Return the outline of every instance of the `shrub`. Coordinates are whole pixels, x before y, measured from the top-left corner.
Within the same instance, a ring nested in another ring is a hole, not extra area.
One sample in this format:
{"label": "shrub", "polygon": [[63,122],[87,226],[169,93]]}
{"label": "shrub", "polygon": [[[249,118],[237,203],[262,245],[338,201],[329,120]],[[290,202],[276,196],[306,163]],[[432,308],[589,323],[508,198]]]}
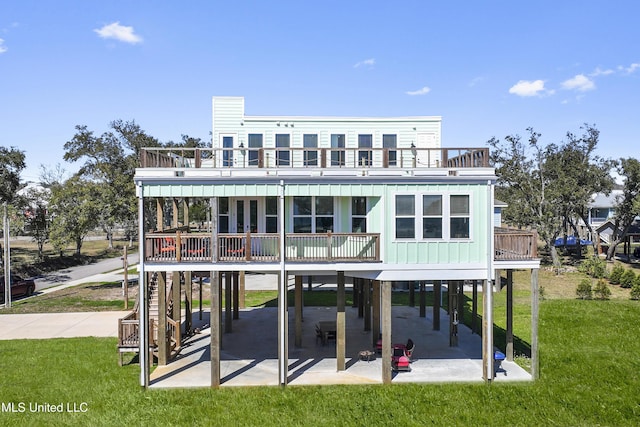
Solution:
{"label": "shrub", "polygon": [[625,268],[620,264],[615,264],[611,271],[609,275],[609,279],[610,283],[615,284],[620,284],[620,280],[625,271]]}
{"label": "shrub", "polygon": [[591,281],[592,280],[584,278],[586,279],[582,279],[577,288],[576,293],[578,298],[581,299],[592,299],[593,292],[592,290]]}
{"label": "shrub", "polygon": [[606,261],[602,259],[597,256],[593,256],[584,260],[580,265],[579,270],[595,278],[601,278],[605,277],[606,271]]}
{"label": "shrub", "polygon": [[[632,287],[631,290],[630,294],[630,298],[633,300],[640,300],[640,281],[636,281]],[[640,278],[639,274],[635,279]]]}
{"label": "shrub", "polygon": [[593,290],[595,298],[597,299],[604,300],[608,300],[611,294],[609,287],[605,281],[606,280],[600,279],[596,284]]}
{"label": "shrub", "polygon": [[636,275],[633,270],[629,269],[627,269],[622,275],[620,279],[620,286],[623,288],[631,288],[633,285]]}

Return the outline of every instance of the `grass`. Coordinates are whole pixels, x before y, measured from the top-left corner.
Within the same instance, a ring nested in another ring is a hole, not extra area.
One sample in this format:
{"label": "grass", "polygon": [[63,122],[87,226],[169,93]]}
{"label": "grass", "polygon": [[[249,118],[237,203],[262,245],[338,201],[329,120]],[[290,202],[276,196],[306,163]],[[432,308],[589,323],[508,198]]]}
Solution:
{"label": "grass", "polygon": [[[230,388],[213,389],[141,390],[138,384],[139,366],[118,367],[114,338],[89,338],[3,341],[0,346],[0,359],[3,365],[21,367],[3,371],[0,381],[3,402],[86,404],[87,413],[0,413],[0,425],[157,425],[312,425],[316,426],[405,425],[585,425],[636,425],[640,412],[640,361],[636,356],[640,351],[640,343],[634,330],[640,322],[640,305],[631,301],[585,301],[556,299],[543,301],[541,308],[540,340],[541,378],[536,383],[518,384],[496,383],[489,387],[481,384],[333,386]],[[624,333],[610,333],[620,330],[620,325],[627,325]]]}

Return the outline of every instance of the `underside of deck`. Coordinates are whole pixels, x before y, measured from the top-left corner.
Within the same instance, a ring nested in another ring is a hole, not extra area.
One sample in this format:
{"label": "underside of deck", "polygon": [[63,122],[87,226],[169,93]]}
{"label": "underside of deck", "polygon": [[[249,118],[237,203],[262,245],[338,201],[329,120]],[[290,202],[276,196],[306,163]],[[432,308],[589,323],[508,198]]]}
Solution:
{"label": "underside of deck", "polygon": [[[392,311],[392,342],[404,344],[410,337],[416,345],[410,372],[394,372],[392,382],[436,383],[455,382],[482,382],[482,338],[463,325],[459,326],[457,347],[449,347],[448,315],[441,310],[441,331],[433,331],[432,307],[428,307],[426,317],[420,317],[418,307],[393,306]],[[335,341],[324,344],[316,339],[315,326],[319,321],[335,319],[336,307],[304,307],[302,347],[294,347],[294,310],[289,308],[289,344],[288,385],[336,384],[382,384],[382,361],[379,353],[371,361],[359,360],[360,351],[373,349],[371,332],[365,332],[363,319],[358,317],[358,308],[346,307],[346,371],[337,372]],[[233,321],[233,333],[222,333],[221,366],[221,386],[249,386],[278,385],[277,308],[260,308],[240,311],[240,319]],[[151,375],[150,386],[154,388],[187,387],[210,387],[211,381],[209,311],[202,312],[202,321],[198,312],[193,314],[194,326],[200,331],[185,341],[180,355],[168,365],[157,367]],[[530,381],[532,376],[514,362],[503,361],[494,381]]]}

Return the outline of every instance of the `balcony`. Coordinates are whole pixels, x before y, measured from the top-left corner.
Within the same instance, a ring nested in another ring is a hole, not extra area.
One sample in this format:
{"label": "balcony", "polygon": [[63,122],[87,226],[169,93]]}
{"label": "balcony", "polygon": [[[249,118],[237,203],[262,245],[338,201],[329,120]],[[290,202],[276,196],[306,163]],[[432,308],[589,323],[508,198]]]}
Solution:
{"label": "balcony", "polygon": [[494,242],[495,255],[494,259],[497,261],[510,261],[531,260],[538,257],[537,250],[537,245],[538,239],[537,232],[506,228],[495,227]]}
{"label": "balcony", "polygon": [[200,169],[249,168],[265,169],[300,168],[394,168],[398,169],[441,168],[489,168],[489,148],[313,148],[288,147],[284,148],[241,148],[142,148],[140,156],[140,168],[196,168]]}
{"label": "balcony", "polygon": [[[212,235],[208,233],[177,233],[155,233],[146,235],[145,261],[150,262],[217,262],[221,263],[254,262],[280,262],[280,235],[273,233],[217,234],[217,256],[215,260],[212,256]],[[371,233],[331,233],[323,234],[287,233],[285,237],[285,261],[290,262],[380,262],[380,235]]]}
{"label": "balcony", "polygon": [[[217,255],[215,260],[212,254],[212,235],[208,233],[178,233],[148,233],[145,238],[145,258],[146,262],[233,263],[243,262],[252,263],[274,263],[280,261],[280,234],[270,233],[217,234]],[[330,233],[324,234],[286,233],[285,238],[285,262],[380,262],[380,234],[372,233]],[[496,228],[494,237],[495,261],[514,261],[531,260],[537,258],[537,233],[526,231],[502,228]]]}

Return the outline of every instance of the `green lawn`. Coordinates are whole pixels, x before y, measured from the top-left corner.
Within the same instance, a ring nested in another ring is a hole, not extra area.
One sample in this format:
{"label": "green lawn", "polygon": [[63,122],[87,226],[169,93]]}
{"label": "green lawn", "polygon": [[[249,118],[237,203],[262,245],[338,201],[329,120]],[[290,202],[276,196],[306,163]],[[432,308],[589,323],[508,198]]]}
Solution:
{"label": "green lawn", "polygon": [[[116,339],[81,338],[69,339],[1,341],[0,403],[26,404],[26,413],[0,412],[0,425],[287,425],[340,426],[389,425],[397,426],[430,425],[558,425],[562,426],[637,425],[640,418],[640,343],[639,337],[640,306],[637,302],[620,300],[608,301],[548,300],[541,303],[540,330],[540,359],[541,377],[536,383],[487,385],[479,384],[405,385],[278,387],[159,390],[144,391],[138,386],[139,366],[117,367]],[[87,404],[85,413],[29,413],[29,404],[45,404]]]}

